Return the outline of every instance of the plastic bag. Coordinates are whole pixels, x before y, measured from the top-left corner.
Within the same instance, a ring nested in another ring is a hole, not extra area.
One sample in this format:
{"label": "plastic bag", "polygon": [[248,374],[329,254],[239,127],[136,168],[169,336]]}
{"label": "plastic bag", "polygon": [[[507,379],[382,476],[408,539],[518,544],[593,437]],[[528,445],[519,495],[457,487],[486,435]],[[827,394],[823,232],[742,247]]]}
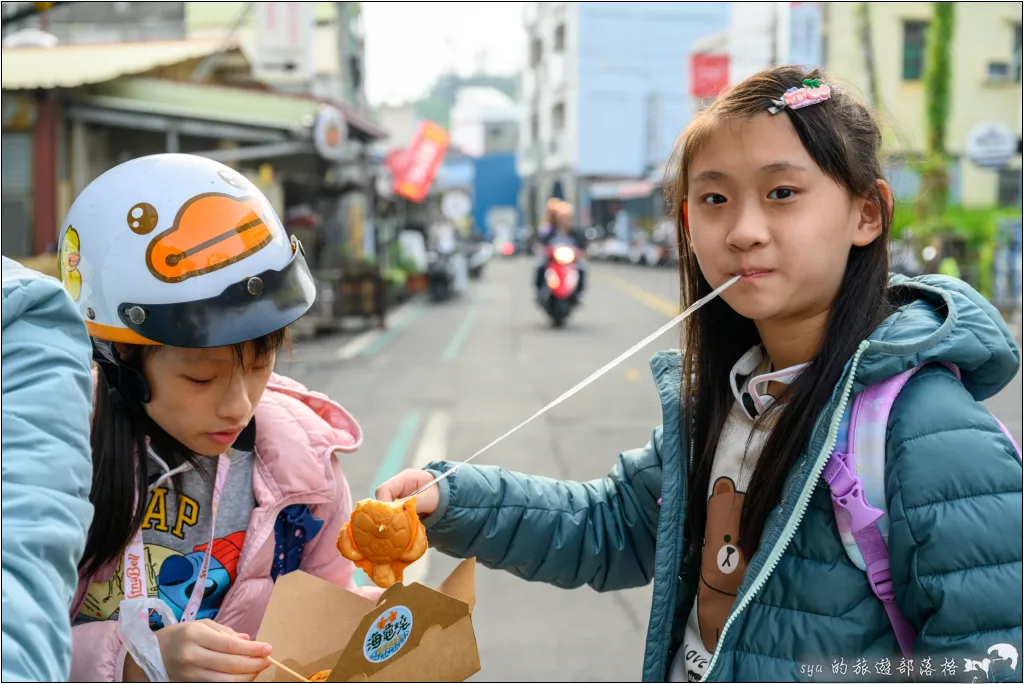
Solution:
{"label": "plastic bag", "polygon": [[165,627],[177,623],[177,619],[170,607],[159,598],[136,598],[123,600],[120,605],[120,613],[118,619],[118,631],[123,643],[134,660],[144,670],[150,682],[165,682],[169,681],[156,635],[149,625],[149,611],[154,610],[161,616]]}

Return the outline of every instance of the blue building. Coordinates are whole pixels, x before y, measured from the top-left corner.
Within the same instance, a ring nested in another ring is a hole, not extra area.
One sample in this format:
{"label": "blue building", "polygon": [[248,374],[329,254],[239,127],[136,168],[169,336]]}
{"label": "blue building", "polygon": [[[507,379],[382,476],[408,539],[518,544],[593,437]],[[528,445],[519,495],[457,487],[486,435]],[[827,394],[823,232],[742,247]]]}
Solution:
{"label": "blue building", "polygon": [[501,223],[512,229],[521,224],[521,215],[517,207],[520,185],[520,180],[516,172],[515,152],[488,154],[475,160],[475,172],[473,182],[473,216],[476,227],[482,236],[489,239],[494,237],[493,233]]}
{"label": "blue building", "polygon": [[527,223],[536,225],[548,197],[560,196],[579,205],[579,221],[590,223],[588,189],[592,184],[625,179],[644,179],[656,173],[670,155],[674,142],[695,111],[689,83],[689,58],[695,43],[709,35],[729,28],[729,3],[707,2],[525,2],[525,20],[529,41],[529,60],[523,76],[521,98],[525,113],[520,132],[518,171],[524,182],[520,200]]}

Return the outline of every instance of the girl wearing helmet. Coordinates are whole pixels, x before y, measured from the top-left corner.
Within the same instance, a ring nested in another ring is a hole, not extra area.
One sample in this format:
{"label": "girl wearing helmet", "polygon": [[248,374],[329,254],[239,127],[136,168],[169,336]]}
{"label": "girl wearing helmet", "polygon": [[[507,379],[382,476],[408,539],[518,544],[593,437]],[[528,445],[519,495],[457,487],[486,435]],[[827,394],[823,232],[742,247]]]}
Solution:
{"label": "girl wearing helmet", "polygon": [[290,240],[266,198],[243,176],[211,159],[168,153],[129,161],[98,177],[75,201],[60,233],[61,279],[79,308],[94,343],[95,395],[92,434],[93,473],[91,499],[95,512],[80,569],[81,580],[71,613],[73,622],[72,681],[171,679],[189,681],[250,681],[268,665],[269,645],[253,642],[277,576],[299,568],[355,592],[353,564],[338,554],[334,541],[351,511],[351,495],[335,454],[353,452],[363,440],[359,425],[340,405],[272,372],[276,354],[288,341],[287,327],[311,307],[316,289],[298,241]]}

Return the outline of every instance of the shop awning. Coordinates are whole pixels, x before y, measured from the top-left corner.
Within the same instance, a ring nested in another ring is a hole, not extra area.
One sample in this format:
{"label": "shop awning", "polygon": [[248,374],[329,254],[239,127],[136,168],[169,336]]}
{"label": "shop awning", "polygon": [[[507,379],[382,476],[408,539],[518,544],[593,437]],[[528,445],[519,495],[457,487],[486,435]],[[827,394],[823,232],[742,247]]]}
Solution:
{"label": "shop awning", "polygon": [[[0,64],[0,74],[3,90],[21,90],[73,88],[110,81],[126,75],[141,74],[155,69],[205,57],[225,48],[223,41],[218,39],[185,40],[98,44],[67,44],[47,48],[25,47],[3,49]],[[227,46],[231,50],[238,50],[233,46]]]}
{"label": "shop awning", "polygon": [[354,137],[366,141],[386,138],[388,133],[365,113],[345,103],[321,100],[310,96],[273,92],[260,87],[242,87],[151,77],[154,70],[195,62],[220,51],[219,59],[246,60],[236,43],[227,44],[219,37],[182,40],[100,44],[72,44],[43,48],[32,47],[4,48],[2,52],[2,89],[12,91],[62,89],[75,91],[74,99],[87,105],[128,114],[157,115],[249,126],[282,131],[300,131],[308,128],[318,108],[327,103],[341,111]]}
{"label": "shop awning", "polygon": [[[310,97],[291,95],[257,89],[140,77],[126,77],[95,85],[76,99],[77,106],[114,112],[166,117],[247,127],[269,132],[275,131],[307,138],[317,111],[324,102]],[[366,140],[386,137],[387,131],[350,107],[332,102],[327,104],[340,108],[354,136]]]}

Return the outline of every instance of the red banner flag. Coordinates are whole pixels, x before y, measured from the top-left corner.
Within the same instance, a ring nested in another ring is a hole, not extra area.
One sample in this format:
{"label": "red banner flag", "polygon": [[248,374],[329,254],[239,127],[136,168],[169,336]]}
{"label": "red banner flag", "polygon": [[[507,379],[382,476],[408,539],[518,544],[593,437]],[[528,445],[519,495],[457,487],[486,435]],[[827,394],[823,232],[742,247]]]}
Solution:
{"label": "red banner flag", "polygon": [[421,202],[427,195],[446,152],[449,142],[449,133],[433,122],[425,121],[421,125],[411,146],[397,159],[393,158],[391,166],[393,174],[396,166],[401,171],[395,174],[394,193],[413,202]]}

